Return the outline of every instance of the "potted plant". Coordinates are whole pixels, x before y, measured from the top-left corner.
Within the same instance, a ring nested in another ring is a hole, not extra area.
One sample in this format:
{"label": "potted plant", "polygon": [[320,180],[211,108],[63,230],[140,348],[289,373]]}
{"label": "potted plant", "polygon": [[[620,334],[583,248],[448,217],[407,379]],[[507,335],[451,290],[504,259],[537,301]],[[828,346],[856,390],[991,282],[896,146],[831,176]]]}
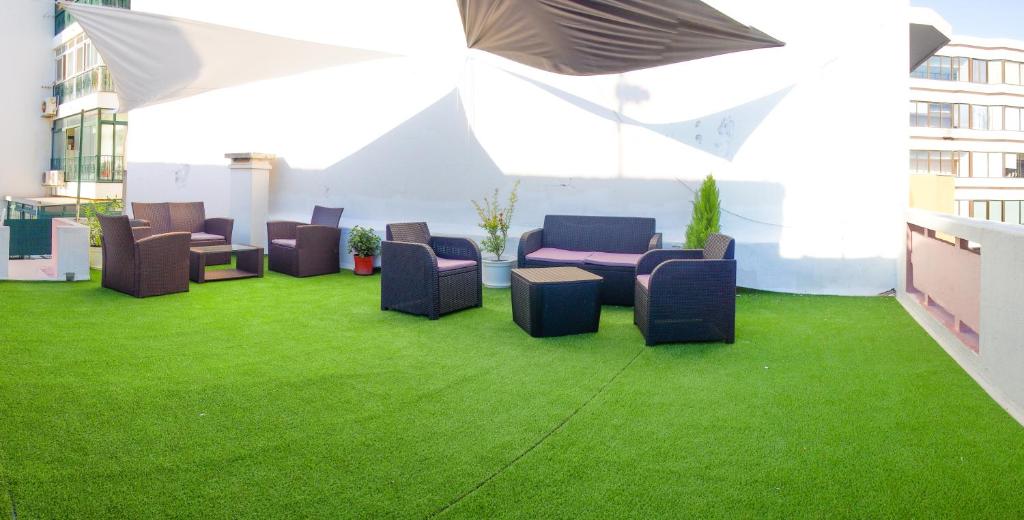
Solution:
{"label": "potted plant", "polygon": [[372,228],[367,228],[355,225],[350,232],[348,243],[348,252],[353,255],[355,267],[353,272],[358,275],[369,275],[373,274],[374,266],[374,259],[380,247],[381,240]]}
{"label": "potted plant", "polygon": [[98,216],[102,214],[120,214],[123,210],[123,201],[119,199],[110,199],[103,202],[95,202],[87,204],[83,206],[83,211],[89,231],[89,253],[90,267],[93,269],[102,269],[102,229],[99,221]]}
{"label": "potted plant", "polygon": [[693,205],[692,219],[686,231],[686,242],[685,247],[689,249],[703,249],[709,235],[720,232],[720,194],[713,176],[709,174],[695,194]]}
{"label": "potted plant", "polygon": [[495,189],[492,198],[484,197],[482,204],[474,200],[472,203],[480,219],[479,226],[484,229],[487,235],[482,242],[482,249],[494,258],[483,258],[482,275],[484,286],[494,288],[502,288],[511,286],[511,271],[514,261],[501,258],[507,245],[509,227],[517,200],[517,193],[519,182],[517,181],[511,190],[506,208],[499,206],[499,190]]}

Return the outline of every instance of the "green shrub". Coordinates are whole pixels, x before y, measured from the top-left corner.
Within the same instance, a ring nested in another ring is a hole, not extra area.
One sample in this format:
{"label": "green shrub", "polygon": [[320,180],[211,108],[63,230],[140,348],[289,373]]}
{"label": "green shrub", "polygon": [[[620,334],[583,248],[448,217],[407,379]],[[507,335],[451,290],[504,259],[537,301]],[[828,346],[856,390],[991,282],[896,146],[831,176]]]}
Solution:
{"label": "green shrub", "polygon": [[350,232],[348,243],[348,253],[363,257],[374,256],[378,253],[381,240],[372,228],[367,228],[355,225]]}
{"label": "green shrub", "polygon": [[484,251],[494,254],[497,260],[501,260],[507,243],[508,233],[517,200],[517,193],[519,180],[514,185],[509,196],[507,208],[498,206],[499,190],[495,189],[492,198],[484,197],[482,204],[474,200],[472,203],[480,219],[479,225],[487,234],[481,244]]}
{"label": "green shrub", "polygon": [[89,238],[90,246],[95,247],[101,247],[102,243],[102,229],[98,217],[100,215],[119,215],[123,213],[124,205],[123,200],[119,199],[109,199],[105,201],[87,203],[82,206],[82,211],[85,217],[87,226],[89,227]]}
{"label": "green shrub", "polygon": [[693,212],[691,221],[686,231],[686,249],[702,249],[710,234],[720,232],[720,194],[713,176],[709,174],[695,194],[693,205]]}

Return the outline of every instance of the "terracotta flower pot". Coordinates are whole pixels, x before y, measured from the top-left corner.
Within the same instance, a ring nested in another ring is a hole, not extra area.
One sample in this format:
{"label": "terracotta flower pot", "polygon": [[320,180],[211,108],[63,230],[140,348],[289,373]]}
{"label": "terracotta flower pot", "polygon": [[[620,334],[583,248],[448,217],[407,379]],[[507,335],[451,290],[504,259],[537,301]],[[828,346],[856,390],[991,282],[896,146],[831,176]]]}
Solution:
{"label": "terracotta flower pot", "polygon": [[363,256],[353,255],[355,267],[353,272],[358,275],[372,275],[374,270],[374,256]]}

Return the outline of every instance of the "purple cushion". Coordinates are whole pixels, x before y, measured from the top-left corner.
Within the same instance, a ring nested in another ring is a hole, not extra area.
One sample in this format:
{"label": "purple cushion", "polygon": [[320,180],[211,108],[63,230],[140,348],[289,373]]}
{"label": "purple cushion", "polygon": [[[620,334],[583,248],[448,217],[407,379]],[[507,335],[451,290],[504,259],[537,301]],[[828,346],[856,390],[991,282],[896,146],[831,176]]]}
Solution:
{"label": "purple cushion", "polygon": [[590,252],[574,251],[555,248],[544,247],[526,255],[526,259],[533,260],[551,262],[564,263],[583,264],[587,258],[594,253]]}
{"label": "purple cushion", "polygon": [[445,259],[445,258],[437,257],[438,272],[441,272],[464,268],[477,265],[475,261],[471,260]]}
{"label": "purple cushion", "polygon": [[650,279],[651,275],[647,274],[643,275],[638,275],[636,278],[637,280],[644,288],[649,289]]}
{"label": "purple cushion", "polygon": [[584,259],[586,264],[609,266],[636,267],[643,254],[614,253],[596,252]]}
{"label": "purple cushion", "polygon": [[225,236],[218,235],[202,232],[192,232],[191,235],[191,241],[205,241],[220,240],[224,240]]}
{"label": "purple cushion", "polygon": [[296,248],[296,239],[275,239],[271,242],[276,245],[292,248]]}

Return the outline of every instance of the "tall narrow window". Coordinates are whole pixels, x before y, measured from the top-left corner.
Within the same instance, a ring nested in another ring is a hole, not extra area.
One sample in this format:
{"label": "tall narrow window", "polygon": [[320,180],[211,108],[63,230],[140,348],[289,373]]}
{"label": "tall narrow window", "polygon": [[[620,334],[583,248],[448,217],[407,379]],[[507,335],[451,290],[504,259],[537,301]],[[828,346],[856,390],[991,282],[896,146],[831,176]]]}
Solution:
{"label": "tall narrow window", "polygon": [[988,206],[987,201],[972,201],[972,217],[978,219],[983,219],[983,220],[988,218],[987,208]]}
{"label": "tall narrow window", "polygon": [[980,105],[972,105],[972,121],[971,128],[977,130],[989,130],[988,107]]}
{"label": "tall narrow window", "polygon": [[964,104],[957,104],[957,119],[956,128],[970,128],[970,105]]}
{"label": "tall narrow window", "polygon": [[988,208],[988,220],[998,222],[1002,222],[1002,218],[1003,214],[1002,209],[1002,201],[997,201],[989,201]]}
{"label": "tall narrow window", "polygon": [[1021,224],[1021,201],[1004,201],[1004,222],[1015,224]]}
{"label": "tall narrow window", "polygon": [[1004,77],[1005,83],[1013,85],[1020,85],[1020,63],[1016,62],[1006,61],[1004,67],[1005,72]]}
{"label": "tall narrow window", "polygon": [[988,83],[988,64],[986,60],[971,59],[971,68],[972,76],[971,81],[975,83]]}
{"label": "tall narrow window", "polygon": [[1003,130],[1003,106],[989,106],[989,128],[993,130]]}
{"label": "tall narrow window", "polygon": [[971,163],[972,177],[988,177],[988,153],[982,152],[971,152]]}
{"label": "tall narrow window", "polygon": [[988,62],[988,82],[994,84],[999,84],[1003,83],[1003,62],[1001,61],[994,60]]}
{"label": "tall narrow window", "polygon": [[1021,110],[1017,107],[1006,107],[1005,109],[1004,126],[1005,130],[1014,131],[1021,131],[1020,124]]}
{"label": "tall narrow window", "polygon": [[1004,177],[1017,177],[1018,173],[1017,154],[1012,154],[1008,153],[1004,155]]}

